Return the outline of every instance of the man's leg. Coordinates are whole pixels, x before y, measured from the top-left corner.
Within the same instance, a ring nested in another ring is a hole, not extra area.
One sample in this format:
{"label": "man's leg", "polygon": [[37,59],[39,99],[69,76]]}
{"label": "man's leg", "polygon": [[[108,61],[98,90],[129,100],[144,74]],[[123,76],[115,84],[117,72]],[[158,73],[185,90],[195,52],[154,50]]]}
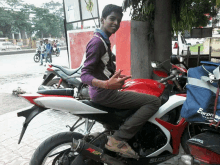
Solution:
{"label": "man's leg", "polygon": [[44,54],[40,53],[40,56],[41,64],[39,65],[43,65],[43,55]]}
{"label": "man's leg", "polygon": [[100,103],[99,104],[109,107],[120,109],[136,109],[136,110],[132,116],[127,120],[125,122],[114,134],[113,137],[118,140],[123,141],[127,141],[133,137],[149,119],[151,117],[156,113],[160,106],[160,100],[158,97],[141,93],[133,92],[125,91],[127,92],[118,91],[114,94],[107,100]]}
{"label": "man's leg", "polygon": [[49,53],[50,63],[52,63],[52,53]]}
{"label": "man's leg", "polygon": [[47,60],[47,55],[48,57],[47,53],[44,53],[45,63],[49,62]]}

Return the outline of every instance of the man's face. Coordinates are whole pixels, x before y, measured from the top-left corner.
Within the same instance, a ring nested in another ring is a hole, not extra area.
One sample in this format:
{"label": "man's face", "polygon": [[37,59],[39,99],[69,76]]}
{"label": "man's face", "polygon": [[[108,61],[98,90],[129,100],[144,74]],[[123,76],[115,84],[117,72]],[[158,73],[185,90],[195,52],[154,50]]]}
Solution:
{"label": "man's face", "polygon": [[109,36],[112,34],[113,34],[119,29],[120,25],[120,24],[122,17],[119,13],[115,12],[113,12],[105,18],[103,18],[101,19],[102,27],[101,29]]}
{"label": "man's face", "polygon": [[46,43],[48,43],[48,40],[45,40]]}

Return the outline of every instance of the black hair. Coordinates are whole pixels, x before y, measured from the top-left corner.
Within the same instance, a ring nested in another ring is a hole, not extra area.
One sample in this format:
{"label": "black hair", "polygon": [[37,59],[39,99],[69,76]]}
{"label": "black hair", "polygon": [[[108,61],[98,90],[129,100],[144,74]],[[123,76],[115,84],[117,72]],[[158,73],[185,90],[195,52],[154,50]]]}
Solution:
{"label": "black hair", "polygon": [[116,12],[120,14],[121,14],[121,15],[123,18],[122,7],[116,5],[110,4],[109,4],[105,6],[102,12],[102,18],[107,19],[105,18],[113,12]]}

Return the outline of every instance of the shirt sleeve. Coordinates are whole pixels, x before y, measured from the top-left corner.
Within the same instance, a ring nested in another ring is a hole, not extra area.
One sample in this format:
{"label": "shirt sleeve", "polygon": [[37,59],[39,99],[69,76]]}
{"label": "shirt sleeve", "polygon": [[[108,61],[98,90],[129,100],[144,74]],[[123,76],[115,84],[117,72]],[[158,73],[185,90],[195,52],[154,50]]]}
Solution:
{"label": "shirt sleeve", "polygon": [[105,54],[106,50],[104,44],[99,38],[95,37],[91,39],[87,46],[86,51],[86,58],[84,62],[84,65],[82,69],[81,79],[83,83],[87,84],[91,86],[92,86],[92,80],[95,78],[93,74],[96,67],[100,61],[102,56]]}

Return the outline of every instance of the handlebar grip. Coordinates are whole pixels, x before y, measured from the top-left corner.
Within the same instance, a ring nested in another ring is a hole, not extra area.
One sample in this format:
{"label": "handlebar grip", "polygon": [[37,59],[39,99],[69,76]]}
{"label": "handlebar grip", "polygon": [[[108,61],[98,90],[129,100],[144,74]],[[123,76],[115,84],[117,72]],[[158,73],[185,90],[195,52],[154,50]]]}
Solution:
{"label": "handlebar grip", "polygon": [[162,83],[175,77],[175,75],[171,75],[167,77],[160,80],[159,82]]}

